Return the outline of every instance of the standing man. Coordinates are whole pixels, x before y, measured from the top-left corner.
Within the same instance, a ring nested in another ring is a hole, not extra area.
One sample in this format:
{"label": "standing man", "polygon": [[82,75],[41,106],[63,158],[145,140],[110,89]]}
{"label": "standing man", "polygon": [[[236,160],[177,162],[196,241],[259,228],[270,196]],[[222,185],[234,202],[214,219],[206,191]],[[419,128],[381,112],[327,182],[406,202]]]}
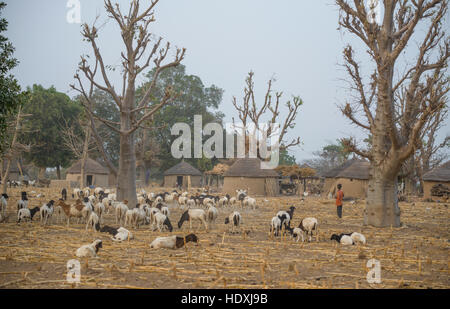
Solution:
{"label": "standing man", "polygon": [[344,195],[343,191],[341,190],[342,186],[341,184],[338,184],[337,187],[338,190],[336,194],[336,198],[337,214],[339,218],[342,218],[342,203]]}

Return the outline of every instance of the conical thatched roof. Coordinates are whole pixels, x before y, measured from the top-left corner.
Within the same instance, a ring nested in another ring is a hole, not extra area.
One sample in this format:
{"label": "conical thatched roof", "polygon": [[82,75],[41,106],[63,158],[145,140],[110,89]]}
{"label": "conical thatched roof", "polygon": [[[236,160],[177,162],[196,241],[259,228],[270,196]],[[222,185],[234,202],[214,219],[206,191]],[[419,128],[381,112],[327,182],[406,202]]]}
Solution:
{"label": "conical thatched roof", "polygon": [[[100,163],[90,158],[87,158],[86,165],[86,173],[97,174],[108,174],[110,173],[108,169],[100,164]],[[75,162],[67,171],[68,174],[80,174],[81,172],[81,160]]]}
{"label": "conical thatched roof", "polygon": [[435,168],[428,172],[423,175],[423,180],[426,181],[448,182],[450,182],[450,161],[449,161],[444,164]]}
{"label": "conical thatched roof", "polygon": [[356,160],[354,159],[350,159],[352,160],[348,160],[341,165],[324,173],[323,176],[326,178],[335,178],[339,173],[340,172],[345,169],[352,164],[353,160]]}
{"label": "conical thatched roof", "polygon": [[172,175],[184,175],[197,176],[201,176],[202,174],[199,170],[193,167],[189,164],[183,160],[181,162],[167,170],[164,173],[165,176]]}
{"label": "conical thatched roof", "polygon": [[350,163],[344,168],[339,171],[335,177],[336,178],[347,178],[356,179],[367,180],[369,179],[369,175],[370,163],[364,160],[354,159],[352,159]]}
{"label": "conical thatched roof", "polygon": [[246,158],[242,159],[239,159],[224,173],[223,177],[256,177],[260,178],[275,177],[279,177],[278,173],[274,170],[268,169],[261,169],[261,161],[257,158]]}
{"label": "conical thatched roof", "polygon": [[215,166],[214,167],[212,170],[205,172],[205,174],[214,175],[223,175],[230,167],[231,166],[221,163],[220,163]]}

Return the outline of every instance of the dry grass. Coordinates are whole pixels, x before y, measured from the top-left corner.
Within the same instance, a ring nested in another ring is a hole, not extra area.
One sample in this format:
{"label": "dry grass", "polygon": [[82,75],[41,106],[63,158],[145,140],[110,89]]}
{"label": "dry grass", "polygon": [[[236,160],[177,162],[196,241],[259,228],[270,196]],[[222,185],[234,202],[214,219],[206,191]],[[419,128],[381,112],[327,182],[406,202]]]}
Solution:
{"label": "dry grass", "polygon": [[[39,214],[33,223],[17,225],[15,216],[16,202],[20,195],[20,189],[11,189],[9,204],[9,223],[0,223],[0,288],[233,288],[430,288],[449,288],[449,212],[447,203],[401,203],[403,228],[379,229],[362,226],[363,201],[353,205],[344,205],[344,219],[338,222],[333,201],[309,197],[303,204],[298,198],[287,197],[279,198],[257,198],[259,208],[255,210],[240,210],[244,221],[240,234],[229,234],[229,226],[224,225],[224,218],[233,210],[229,208],[220,209],[216,226],[207,233],[202,229],[195,231],[200,239],[199,245],[189,243],[186,248],[175,250],[151,250],[148,245],[155,237],[170,234],[151,231],[147,226],[138,230],[132,230],[136,239],[129,242],[118,243],[112,242],[107,234],[86,233],[83,225],[72,224],[69,229],[63,224],[56,224],[46,227],[39,226]],[[270,220],[278,210],[286,209],[292,205],[296,206],[293,223],[296,227],[301,217],[310,216],[318,217],[320,228],[320,242],[296,243],[288,237],[276,238],[269,235]],[[103,247],[99,253],[99,258],[82,261],[81,283],[77,286],[66,283],[66,262],[74,257],[75,249],[90,242],[96,238],[103,239]],[[356,231],[364,233],[368,241],[366,246],[343,247],[329,240],[331,233]],[[366,280],[366,262],[373,257],[380,260],[382,268],[382,283],[369,285]],[[28,188],[46,196],[39,199],[30,197],[31,207],[38,206],[51,199],[57,198],[59,190],[50,189]],[[181,231],[176,226],[182,211],[173,205],[170,217],[176,235],[188,234],[188,224],[184,225]],[[113,215],[106,215],[106,223],[115,227]]]}

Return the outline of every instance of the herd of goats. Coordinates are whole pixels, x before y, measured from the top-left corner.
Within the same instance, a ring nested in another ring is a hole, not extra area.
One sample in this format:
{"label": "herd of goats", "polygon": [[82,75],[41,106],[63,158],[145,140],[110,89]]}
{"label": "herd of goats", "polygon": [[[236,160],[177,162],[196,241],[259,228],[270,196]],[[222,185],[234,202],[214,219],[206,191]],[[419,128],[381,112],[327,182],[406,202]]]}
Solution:
{"label": "herd of goats", "polygon": [[[137,196],[137,207],[130,207],[127,200],[118,201],[115,193],[111,190],[98,187],[93,190],[89,188],[80,189],[75,187],[72,194],[73,203],[69,203],[67,199],[67,191],[64,187],[61,193],[61,197],[57,201],[51,200],[40,207],[28,208],[28,196],[26,191],[21,191],[21,198],[17,203],[17,224],[27,221],[31,222],[35,214],[39,212],[41,225],[49,225],[53,216],[60,224],[65,216],[69,227],[71,218],[75,218],[78,224],[82,222],[86,223],[86,232],[90,229],[97,232],[110,234],[113,241],[133,240],[133,235],[126,227],[131,227],[137,229],[144,225],[150,225],[153,230],[173,232],[173,227],[169,219],[170,213],[168,204],[177,205],[183,212],[178,222],[179,230],[187,220],[192,231],[192,221],[198,221],[207,231],[215,222],[219,213],[218,209],[233,206],[247,207],[254,210],[257,208],[256,199],[249,196],[246,190],[236,190],[236,196],[219,196],[211,195],[206,192],[192,194],[177,191],[157,193],[140,191]],[[301,220],[298,227],[292,228],[291,223],[296,208],[292,206],[287,210],[280,210],[270,221],[270,231],[274,236],[278,236],[282,233],[289,233],[297,242],[301,239],[305,242],[305,234],[311,242],[313,235],[318,242],[318,220],[313,217],[308,217]],[[161,237],[156,238],[150,245],[151,248],[169,248],[174,249],[183,247],[187,242],[198,242],[198,237],[194,234],[190,234],[184,237],[177,236]],[[344,245],[365,244],[366,240],[363,234],[354,232],[350,233],[334,234],[330,238]],[[102,241],[98,239],[91,244],[85,245],[79,248],[75,254],[79,257],[97,257],[97,252],[102,246]],[[231,233],[239,233],[242,217],[238,210],[234,210],[225,219],[224,223],[231,225]],[[6,211],[9,197],[5,192],[0,198],[0,222],[4,222],[7,218]],[[103,218],[105,214],[114,214],[116,224],[121,227],[116,228],[103,224]]]}

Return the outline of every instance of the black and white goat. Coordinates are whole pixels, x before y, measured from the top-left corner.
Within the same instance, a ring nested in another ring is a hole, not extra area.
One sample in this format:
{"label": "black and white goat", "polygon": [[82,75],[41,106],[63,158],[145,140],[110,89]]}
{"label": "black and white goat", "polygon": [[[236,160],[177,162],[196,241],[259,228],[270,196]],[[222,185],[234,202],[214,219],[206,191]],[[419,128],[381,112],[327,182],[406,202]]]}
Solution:
{"label": "black and white goat", "polygon": [[343,245],[353,245],[354,243],[352,239],[349,235],[342,234],[338,235],[337,234],[333,234],[331,237],[331,240],[335,240],[339,243]]}
{"label": "black and white goat", "polygon": [[232,212],[229,216],[225,218],[225,224],[230,224],[228,223],[232,222],[232,230],[231,232],[233,233],[235,228],[239,228],[239,227],[242,222],[242,218],[239,212],[237,211]]}
{"label": "black and white goat", "polygon": [[40,208],[36,206],[35,208],[31,209],[31,210],[27,208],[23,208],[18,211],[18,219],[17,223],[19,223],[22,221],[32,221],[33,218],[36,213],[39,212]]}
{"label": "black and white goat", "polygon": [[208,230],[207,223],[207,218],[205,210],[201,209],[187,209],[182,215],[178,223],[178,226],[180,229],[185,221],[189,221],[190,229],[192,229],[192,220],[197,220],[204,224],[205,228],[205,230]]}
{"label": "black and white goat", "polygon": [[54,212],[54,200],[52,200],[48,203],[43,205],[40,209],[40,218],[41,224],[46,225],[49,223]]}
{"label": "black and white goat", "polygon": [[173,228],[169,219],[169,218],[160,212],[156,213],[154,217],[155,217],[156,225],[159,231],[162,232],[164,228],[166,228],[170,231],[168,232],[172,232]]}
{"label": "black and white goat", "polygon": [[190,234],[184,237],[177,236],[161,237],[156,238],[150,245],[150,248],[157,249],[162,248],[175,249],[183,247],[186,243],[191,242],[199,243],[198,242],[198,237],[194,234]]}
{"label": "black and white goat", "polygon": [[[356,232],[351,232],[353,233],[342,233],[338,235],[337,234],[333,234],[331,238],[331,240],[335,240],[341,243],[342,244],[348,245],[359,244],[366,244],[366,239],[364,235],[360,233]],[[349,237],[351,239],[351,243],[349,239]]]}
{"label": "black and white goat", "polygon": [[96,259],[97,255],[97,254],[100,248],[102,248],[102,240],[98,239],[92,243],[88,245],[84,245],[77,249],[76,252],[76,256],[82,258],[95,257]]}
{"label": "black and white goat", "polygon": [[278,212],[278,213],[275,215],[281,219],[285,226],[285,228],[287,231],[289,227],[290,229],[290,223],[293,218],[294,212],[296,208],[293,206],[292,206],[288,209],[290,210],[285,211],[283,210]]}

